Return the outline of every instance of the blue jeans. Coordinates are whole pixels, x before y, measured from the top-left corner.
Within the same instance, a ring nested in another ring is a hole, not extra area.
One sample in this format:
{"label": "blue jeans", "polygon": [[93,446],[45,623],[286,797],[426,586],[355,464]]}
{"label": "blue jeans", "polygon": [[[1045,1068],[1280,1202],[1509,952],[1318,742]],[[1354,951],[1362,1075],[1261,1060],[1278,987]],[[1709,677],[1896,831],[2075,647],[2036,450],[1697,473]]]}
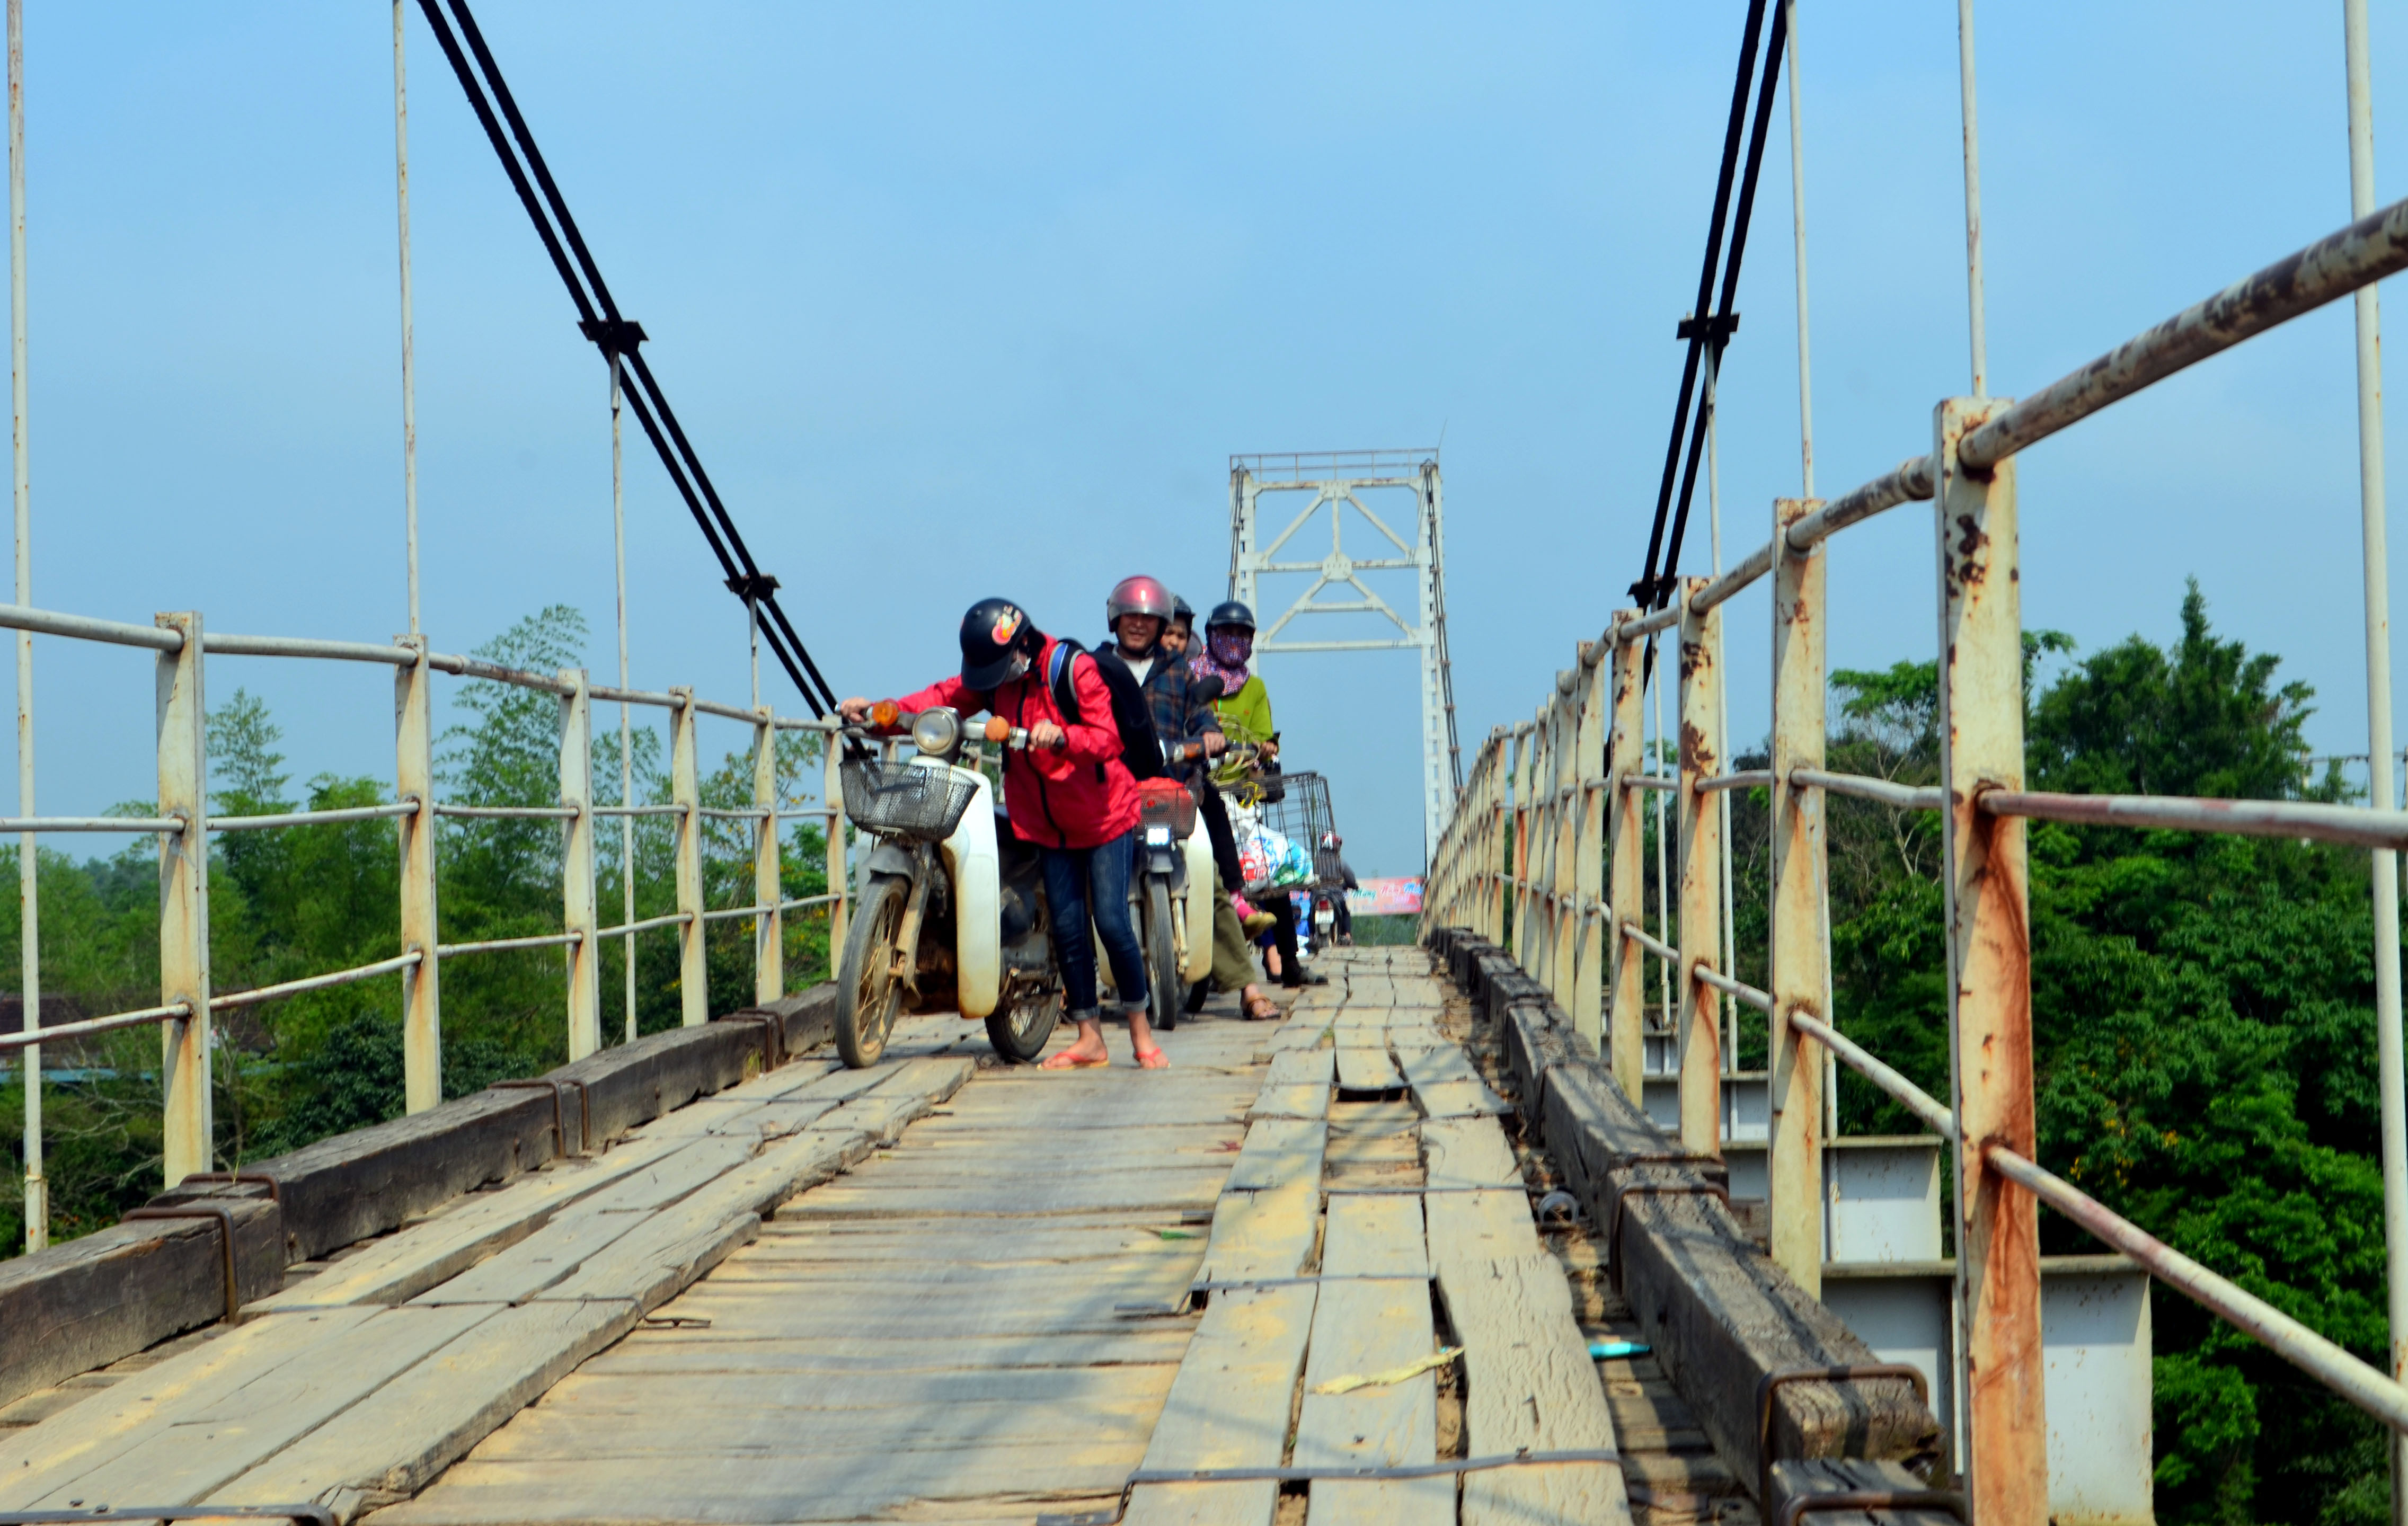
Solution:
{"label": "blue jeans", "polygon": [[[1147,972],[1128,900],[1136,838],[1133,831],[1089,849],[1041,849],[1054,945],[1066,987],[1067,1013],[1075,1020],[1095,1019],[1098,1013],[1098,983],[1094,946],[1099,938],[1110,959],[1123,1006],[1145,1011],[1150,998]],[[1091,915],[1095,936],[1089,936]]]}

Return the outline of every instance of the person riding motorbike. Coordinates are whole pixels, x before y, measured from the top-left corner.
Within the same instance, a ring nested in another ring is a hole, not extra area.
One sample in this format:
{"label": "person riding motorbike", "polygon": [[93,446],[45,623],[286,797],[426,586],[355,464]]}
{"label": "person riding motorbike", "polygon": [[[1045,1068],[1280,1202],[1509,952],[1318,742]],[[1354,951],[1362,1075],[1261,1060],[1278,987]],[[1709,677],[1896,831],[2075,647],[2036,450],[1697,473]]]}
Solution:
{"label": "person riding motorbike", "polygon": [[1351,908],[1343,891],[1361,890],[1357,877],[1341,854],[1342,837],[1334,830],[1324,833],[1315,854],[1315,877],[1329,894],[1332,905],[1332,937],[1338,944],[1352,944]]}
{"label": "person riding motorbike", "polygon": [[[1140,1068],[1168,1067],[1146,1019],[1149,991],[1145,963],[1129,914],[1128,892],[1140,803],[1113,717],[1111,695],[1094,658],[1040,632],[1012,600],[987,597],[971,606],[961,623],[961,672],[893,702],[906,717],[939,706],[968,715],[987,710],[1027,731],[1028,748],[1006,752],[1003,768],[1004,794],[1012,833],[1042,853],[1054,949],[1066,991],[1066,1014],[1080,1030],[1075,1043],[1044,1062],[1046,1069],[1087,1068],[1110,1063],[1102,1033],[1095,945],[1100,939],[1109,957]],[[850,724],[867,720],[873,702],[854,696],[842,701],[838,710]],[[1067,679],[1080,719],[1070,720],[1055,699],[1054,684]]]}
{"label": "person riding motorbike", "polygon": [[1194,609],[1182,596],[1174,595],[1172,613],[1158,637],[1165,654],[1175,663],[1184,665],[1190,656],[1194,639]]}

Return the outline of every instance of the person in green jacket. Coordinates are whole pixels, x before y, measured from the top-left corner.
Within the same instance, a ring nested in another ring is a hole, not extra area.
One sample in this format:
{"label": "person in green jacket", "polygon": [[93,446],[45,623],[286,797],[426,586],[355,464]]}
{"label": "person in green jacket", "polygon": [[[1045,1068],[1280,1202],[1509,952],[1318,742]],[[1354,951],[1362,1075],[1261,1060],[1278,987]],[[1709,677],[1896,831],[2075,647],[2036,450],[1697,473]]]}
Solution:
{"label": "person in green jacket", "polygon": [[[1216,606],[1207,619],[1202,649],[1190,658],[1191,672],[1221,680],[1222,695],[1214,703],[1215,717],[1231,748],[1254,743],[1260,764],[1275,764],[1279,747],[1270,701],[1261,676],[1249,669],[1257,625],[1251,608],[1240,601],[1229,600]],[[1256,899],[1259,907],[1274,917],[1280,983],[1292,988],[1326,981],[1303,972],[1296,936],[1293,903],[1284,892],[1268,892]],[[1235,792],[1254,777],[1257,762],[1227,756],[1212,776],[1213,784],[1226,792]]]}

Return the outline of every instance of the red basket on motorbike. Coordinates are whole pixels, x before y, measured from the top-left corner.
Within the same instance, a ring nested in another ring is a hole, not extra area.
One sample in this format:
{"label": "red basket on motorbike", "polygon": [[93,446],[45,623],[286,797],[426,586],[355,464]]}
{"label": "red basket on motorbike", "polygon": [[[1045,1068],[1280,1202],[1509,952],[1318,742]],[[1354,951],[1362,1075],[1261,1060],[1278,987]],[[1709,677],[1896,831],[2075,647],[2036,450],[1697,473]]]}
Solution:
{"label": "red basket on motorbike", "polygon": [[1195,798],[1185,784],[1176,779],[1158,777],[1138,781],[1141,827],[1168,826],[1174,840],[1182,840],[1192,834],[1197,822],[1197,807]]}

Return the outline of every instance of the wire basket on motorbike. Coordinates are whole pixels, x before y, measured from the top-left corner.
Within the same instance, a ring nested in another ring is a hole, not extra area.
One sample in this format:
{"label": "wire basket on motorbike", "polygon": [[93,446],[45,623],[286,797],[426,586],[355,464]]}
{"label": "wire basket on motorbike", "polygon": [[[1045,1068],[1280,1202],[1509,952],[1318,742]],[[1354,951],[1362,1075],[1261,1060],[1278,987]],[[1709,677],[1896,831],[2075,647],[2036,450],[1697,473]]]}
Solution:
{"label": "wire basket on motorbike", "polygon": [[1140,834],[1150,842],[1152,828],[1167,827],[1170,840],[1184,840],[1194,833],[1197,819],[1197,804],[1188,786],[1176,778],[1163,777],[1138,781]]}
{"label": "wire basket on motorbike", "polygon": [[1342,889],[1342,882],[1324,878],[1312,849],[1334,824],[1326,778],[1315,771],[1282,774],[1283,791],[1250,801],[1233,797],[1233,825],[1238,831],[1240,859],[1246,870],[1248,893],[1274,889],[1323,892]]}
{"label": "wire basket on motorbike", "polygon": [[843,806],[848,819],[862,831],[937,842],[953,835],[976,792],[974,783],[958,774],[870,757],[846,760],[841,766]]}

